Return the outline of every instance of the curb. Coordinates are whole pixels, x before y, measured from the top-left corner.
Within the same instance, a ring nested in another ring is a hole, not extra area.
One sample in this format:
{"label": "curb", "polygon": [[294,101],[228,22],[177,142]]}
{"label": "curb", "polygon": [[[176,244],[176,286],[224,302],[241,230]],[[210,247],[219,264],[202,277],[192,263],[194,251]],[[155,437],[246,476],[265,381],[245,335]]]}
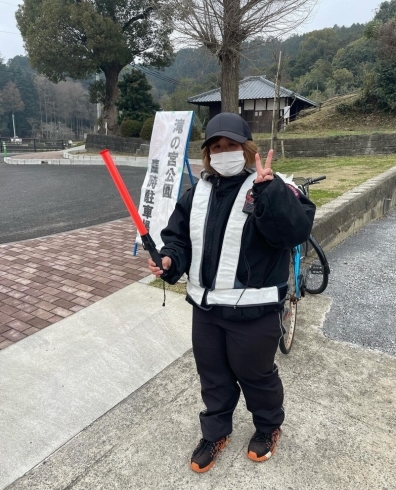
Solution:
{"label": "curb", "polygon": [[[102,166],[105,165],[102,158],[99,156],[73,156],[72,154],[65,152],[64,154],[64,158],[60,159],[21,159],[10,157],[4,157],[4,163],[11,165],[98,165]],[[112,157],[117,166],[127,166],[147,168],[148,162],[148,157],[136,157],[114,156]],[[189,159],[191,165],[196,164],[196,159]],[[201,159],[197,159],[199,163],[201,163]]]}
{"label": "curb", "polygon": [[[76,158],[69,155],[69,156],[62,159],[19,159],[8,157],[4,157],[4,163],[12,165],[99,165],[103,166],[104,163],[101,157],[91,156],[80,156]],[[117,165],[140,167],[147,167],[147,158],[139,157],[112,157]]]}

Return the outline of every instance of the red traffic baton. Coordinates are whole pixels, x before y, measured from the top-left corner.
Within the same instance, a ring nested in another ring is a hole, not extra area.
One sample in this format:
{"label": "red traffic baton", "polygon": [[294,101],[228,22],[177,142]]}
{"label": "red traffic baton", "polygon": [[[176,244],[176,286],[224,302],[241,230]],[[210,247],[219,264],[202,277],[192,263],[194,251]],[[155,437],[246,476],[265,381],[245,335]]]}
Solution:
{"label": "red traffic baton", "polygon": [[123,200],[125,205],[129,212],[133,221],[134,222],[141,237],[144,249],[148,251],[155,264],[162,270],[163,270],[161,257],[158,252],[155,244],[143,222],[133,201],[112,158],[108,149],[106,149],[100,152],[100,153],[113,180]]}

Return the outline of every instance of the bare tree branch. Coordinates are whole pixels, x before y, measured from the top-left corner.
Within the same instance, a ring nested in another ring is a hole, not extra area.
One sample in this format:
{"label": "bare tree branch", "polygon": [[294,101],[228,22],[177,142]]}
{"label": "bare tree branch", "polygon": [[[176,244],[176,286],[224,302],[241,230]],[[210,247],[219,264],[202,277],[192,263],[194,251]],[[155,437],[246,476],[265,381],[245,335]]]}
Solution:
{"label": "bare tree branch", "polygon": [[318,0],[168,0],[164,8],[169,9],[168,17],[176,34],[176,42],[183,45],[203,45],[216,57],[221,65],[222,71],[221,77],[222,105],[222,111],[238,112],[238,92],[239,66],[242,49],[242,43],[259,37],[264,41],[271,38],[282,37],[299,26],[307,19]]}

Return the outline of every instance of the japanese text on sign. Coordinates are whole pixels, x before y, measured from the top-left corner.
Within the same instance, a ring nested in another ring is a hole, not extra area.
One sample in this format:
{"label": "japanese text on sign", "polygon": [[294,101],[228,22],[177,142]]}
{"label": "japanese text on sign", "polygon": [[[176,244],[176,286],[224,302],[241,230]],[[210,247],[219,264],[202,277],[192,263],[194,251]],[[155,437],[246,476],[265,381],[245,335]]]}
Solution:
{"label": "japanese text on sign", "polygon": [[[170,216],[174,209],[179,195],[191,127],[193,120],[193,111],[168,112],[162,111],[156,114],[150,145],[147,173],[142,187],[139,211],[145,225],[158,247],[162,244],[161,232],[167,224]],[[138,236],[136,241],[141,242]]]}

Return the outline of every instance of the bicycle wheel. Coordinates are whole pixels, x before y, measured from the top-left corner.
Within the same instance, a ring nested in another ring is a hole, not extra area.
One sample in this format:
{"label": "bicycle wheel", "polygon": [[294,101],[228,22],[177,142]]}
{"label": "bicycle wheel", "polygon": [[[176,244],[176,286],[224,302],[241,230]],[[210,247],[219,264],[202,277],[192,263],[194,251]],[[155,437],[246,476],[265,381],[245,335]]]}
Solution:
{"label": "bicycle wheel", "polygon": [[302,247],[302,251],[301,270],[303,278],[303,290],[311,294],[320,294],[325,290],[328,284],[328,278],[330,271],[328,263],[324,253],[320,246],[312,235],[311,235],[309,239]]}
{"label": "bicycle wheel", "polygon": [[284,332],[283,336],[280,339],[279,345],[280,349],[283,354],[289,354],[291,349],[294,337],[296,325],[297,311],[296,284],[294,261],[294,256],[292,255],[289,268],[288,290],[285,302],[284,307],[281,313],[282,317],[282,325]]}

